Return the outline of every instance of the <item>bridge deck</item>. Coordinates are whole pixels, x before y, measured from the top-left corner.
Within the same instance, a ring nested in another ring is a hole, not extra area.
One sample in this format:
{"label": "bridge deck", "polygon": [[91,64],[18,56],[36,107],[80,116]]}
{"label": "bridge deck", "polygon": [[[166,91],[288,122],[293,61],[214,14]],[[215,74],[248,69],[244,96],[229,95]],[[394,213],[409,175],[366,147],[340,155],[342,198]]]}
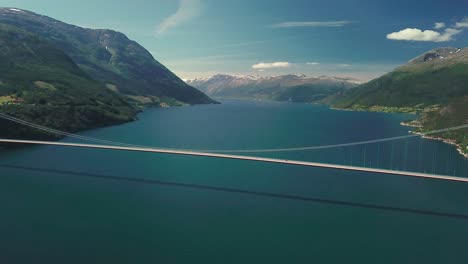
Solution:
{"label": "bridge deck", "polygon": [[43,141],[21,140],[4,139],[0,139],[0,142],[7,143],[42,145],[46,145],[85,148],[130,151],[168,154],[207,157],[229,159],[253,161],[262,162],[303,166],[325,168],[342,170],[368,172],[413,177],[462,182],[468,182],[468,178],[414,172],[401,171],[373,168],[362,167],[332,164],[312,162],[292,160],[268,158],[262,157],[235,155],[203,152],[180,150],[176,150],[156,148],[131,147],[87,144]]}

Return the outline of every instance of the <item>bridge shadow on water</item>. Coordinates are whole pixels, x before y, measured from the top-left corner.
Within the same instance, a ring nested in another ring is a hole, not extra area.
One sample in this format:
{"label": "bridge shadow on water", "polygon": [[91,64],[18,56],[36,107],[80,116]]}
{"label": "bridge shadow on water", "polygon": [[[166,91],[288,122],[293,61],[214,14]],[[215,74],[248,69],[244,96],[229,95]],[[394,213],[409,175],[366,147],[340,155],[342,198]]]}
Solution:
{"label": "bridge shadow on water", "polygon": [[468,220],[468,214],[461,214],[445,212],[390,206],[385,206],[376,204],[352,202],[340,200],[325,199],[316,197],[312,197],[280,193],[257,191],[234,188],[206,185],[192,184],[177,182],[157,180],[145,178],[117,176],[74,171],[43,168],[14,165],[0,164],[0,168],[28,171],[39,172],[78,177],[83,177],[104,180],[129,182],[137,184],[155,185],[179,188],[184,188],[205,191],[223,192],[226,193],[264,197],[289,200],[301,202],[307,202],[360,208],[407,213],[430,216],[443,217],[466,220]]}

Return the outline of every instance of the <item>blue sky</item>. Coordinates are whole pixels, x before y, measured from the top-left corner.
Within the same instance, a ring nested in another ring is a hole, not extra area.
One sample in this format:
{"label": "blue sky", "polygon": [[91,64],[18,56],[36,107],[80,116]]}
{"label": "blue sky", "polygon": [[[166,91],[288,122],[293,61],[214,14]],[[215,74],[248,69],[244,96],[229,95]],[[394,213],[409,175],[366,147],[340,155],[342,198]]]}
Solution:
{"label": "blue sky", "polygon": [[366,80],[380,75],[430,49],[443,46],[466,47],[468,39],[468,1],[456,0],[435,1],[321,0],[178,0],[134,0],[130,1],[92,0],[71,1],[61,0],[0,0],[0,6],[21,8],[47,15],[66,22],[92,28],[111,28],[122,32],[145,47],[160,61],[182,78],[206,77],[218,73],[272,75],[291,73],[301,73],[312,76],[325,75],[348,76]]}

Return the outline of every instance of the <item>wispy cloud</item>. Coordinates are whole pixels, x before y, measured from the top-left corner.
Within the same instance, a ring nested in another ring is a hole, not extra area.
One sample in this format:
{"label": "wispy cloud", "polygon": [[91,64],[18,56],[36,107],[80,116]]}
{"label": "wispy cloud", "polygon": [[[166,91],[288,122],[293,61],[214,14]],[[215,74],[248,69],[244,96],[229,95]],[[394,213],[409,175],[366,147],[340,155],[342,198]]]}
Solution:
{"label": "wispy cloud", "polygon": [[306,62],[307,65],[318,65],[321,63],[317,62]]}
{"label": "wispy cloud", "polygon": [[275,40],[271,40],[267,39],[269,40],[262,40],[250,41],[235,43],[222,45],[215,48],[225,48],[236,47],[247,46],[259,44],[270,42],[274,41]]}
{"label": "wispy cloud", "polygon": [[262,63],[255,64],[251,66],[254,69],[263,69],[280,68],[287,68],[291,66],[291,63],[287,62],[278,62],[266,63],[260,62]]}
{"label": "wispy cloud", "polygon": [[[414,41],[439,42],[446,42],[454,40],[454,37],[462,32],[464,28],[468,28],[468,18],[461,21],[456,23],[451,27],[446,28],[446,24],[442,22],[436,22],[434,28],[438,31],[432,30],[423,30],[416,28],[408,28],[398,31],[387,34],[387,39],[393,40]],[[443,31],[439,31],[444,28],[445,28]]]}
{"label": "wispy cloud", "polygon": [[455,26],[455,28],[467,28],[468,26],[468,18],[465,18],[465,19],[461,21],[456,23]]}
{"label": "wispy cloud", "polygon": [[352,23],[352,21],[303,21],[301,22],[284,22],[271,25],[271,27],[278,28],[284,28],[303,27],[342,27],[348,24]]}
{"label": "wispy cloud", "polygon": [[303,35],[295,35],[286,37],[258,40],[248,41],[235,43],[227,44],[222,45],[209,48],[210,49],[214,49],[231,48],[236,47],[251,46],[266,43],[283,41],[285,40],[301,38],[307,36],[311,36],[309,35],[305,35],[301,34]]}
{"label": "wispy cloud", "polygon": [[[187,57],[182,59],[168,60],[164,60],[164,64],[172,66],[177,66],[210,65],[216,66],[217,65],[228,63],[235,61],[244,61],[256,54],[252,52],[244,52],[246,53],[230,54],[222,54],[205,56],[191,57]],[[150,53],[157,56],[157,53],[152,51]]]}
{"label": "wispy cloud", "polygon": [[201,11],[201,0],[179,0],[179,6],[176,12],[162,21],[158,26],[156,30],[156,34],[162,34],[171,29],[200,15]]}
{"label": "wispy cloud", "polygon": [[446,24],[442,22],[436,22],[434,28],[435,29],[441,29],[446,27]]}

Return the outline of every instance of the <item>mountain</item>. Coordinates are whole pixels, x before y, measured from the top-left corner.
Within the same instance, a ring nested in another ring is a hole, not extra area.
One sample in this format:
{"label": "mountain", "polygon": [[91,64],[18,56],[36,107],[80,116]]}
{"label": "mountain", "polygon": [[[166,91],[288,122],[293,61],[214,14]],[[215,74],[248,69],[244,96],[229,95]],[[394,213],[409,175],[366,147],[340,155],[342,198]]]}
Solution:
{"label": "mountain", "polygon": [[162,102],[191,104],[215,103],[209,97],[185,83],[165,67],[153,58],[149,52],[136,42],[128,39],[124,34],[109,29],[88,29],[64,23],[55,19],[24,10],[13,8],[0,8],[0,23],[10,25],[31,33],[45,40],[68,55],[84,72],[94,79],[105,84],[110,89],[127,96],[133,100],[141,103],[158,104]]}
{"label": "mountain", "polygon": [[331,95],[342,92],[357,85],[358,81],[353,79],[330,77],[324,76],[316,78],[293,74],[270,77],[264,77],[248,75],[249,76],[236,76],[219,74],[208,78],[200,78],[186,81],[193,86],[211,96],[221,98],[256,99],[283,101],[310,102],[317,102]]}
{"label": "mountain", "polygon": [[[333,105],[340,108],[359,110],[409,112],[415,112],[420,113],[420,118],[412,124],[417,126],[420,132],[468,124],[468,48],[439,48],[427,52],[411,60],[406,64],[383,76],[350,90]],[[461,152],[468,153],[468,132],[467,129],[439,135],[439,138],[458,145]]]}
{"label": "mountain", "polygon": [[468,48],[439,48],[425,53],[418,57],[411,60],[406,64],[383,76],[350,90],[335,106],[342,108],[359,109],[367,109],[373,107],[387,107],[404,108],[420,110],[434,105],[443,104],[447,104],[451,99],[464,96],[468,91]]}
{"label": "mountain", "polygon": [[[64,23],[45,16],[14,8],[0,8],[0,113],[9,115],[50,128],[69,132],[132,121],[140,110],[140,105],[155,105],[159,106],[206,103],[214,103],[209,97],[181,80],[153,58],[144,48],[121,33],[110,30],[98,30],[86,29]],[[25,127],[4,119],[0,119],[0,137],[13,138],[46,139],[56,139],[60,136]]]}
{"label": "mountain", "polygon": [[[120,123],[134,120],[137,110],[134,106],[130,105],[123,97],[108,89],[101,83],[91,78],[75,64],[71,58],[58,48],[28,32],[8,25],[0,24],[0,112],[52,128],[69,131],[76,131],[87,128]],[[10,138],[56,138],[51,134],[45,134],[0,118],[0,136]]]}

